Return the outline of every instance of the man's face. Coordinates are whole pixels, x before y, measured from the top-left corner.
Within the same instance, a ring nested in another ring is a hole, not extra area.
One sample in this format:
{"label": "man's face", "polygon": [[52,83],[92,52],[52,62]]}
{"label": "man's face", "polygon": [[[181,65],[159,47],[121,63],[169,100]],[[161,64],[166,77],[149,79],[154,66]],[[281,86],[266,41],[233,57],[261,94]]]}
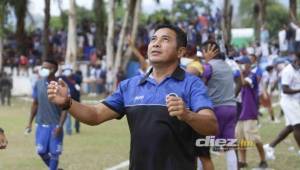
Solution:
{"label": "man's face", "polygon": [[250,58],[252,64],[256,64],[256,57],[251,55]]}
{"label": "man's face", "polygon": [[49,75],[54,75],[56,71],[56,66],[53,64],[47,62],[43,62],[42,67],[42,69],[47,70],[49,70]]}
{"label": "man's face", "polygon": [[298,57],[295,61],[295,66],[298,71],[300,68],[300,59]]}
{"label": "man's face", "polygon": [[178,61],[182,54],[182,48],[177,49],[176,32],[168,28],[163,28],[158,30],[157,30],[152,37],[150,42],[148,46],[148,57],[151,64],[166,63],[172,63]]}
{"label": "man's face", "polygon": [[240,64],[241,66],[242,72],[247,73],[251,71],[251,64]]}

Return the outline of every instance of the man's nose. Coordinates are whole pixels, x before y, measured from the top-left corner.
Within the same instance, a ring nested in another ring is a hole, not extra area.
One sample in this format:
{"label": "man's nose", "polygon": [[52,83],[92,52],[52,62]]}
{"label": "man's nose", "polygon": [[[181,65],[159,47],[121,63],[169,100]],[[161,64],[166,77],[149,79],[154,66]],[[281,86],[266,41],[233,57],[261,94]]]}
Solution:
{"label": "man's nose", "polygon": [[153,44],[152,46],[156,48],[160,47],[161,45],[160,44],[160,40],[156,40]]}

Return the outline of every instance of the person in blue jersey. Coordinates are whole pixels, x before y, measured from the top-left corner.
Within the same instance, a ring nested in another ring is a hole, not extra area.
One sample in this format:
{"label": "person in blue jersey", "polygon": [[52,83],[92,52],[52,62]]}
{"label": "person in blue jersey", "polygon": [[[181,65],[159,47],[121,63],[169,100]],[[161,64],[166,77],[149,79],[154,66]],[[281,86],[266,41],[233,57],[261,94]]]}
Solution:
{"label": "person in blue jersey", "polygon": [[148,57],[153,68],[144,75],[141,75],[122,81],[115,92],[98,105],[92,106],[82,104],[75,101],[68,97],[66,85],[63,81],[52,81],[48,87],[48,99],[62,108],[67,108],[72,115],[84,123],[91,125],[97,125],[112,119],[120,119],[126,115],[131,136],[129,166],[129,170],[194,170],[196,166],[195,152],[194,148],[196,144],[195,137],[196,134],[209,135],[216,135],[218,132],[218,126],[216,118],[212,109],[212,103],[207,95],[207,91],[204,84],[201,79],[193,75],[186,73],[179,65],[180,57],[184,55],[186,48],[186,35],[181,29],[176,26],[170,25],[161,25],[157,26],[148,46]]}
{"label": "person in blue jersey", "polygon": [[27,128],[27,132],[31,131],[34,118],[35,118],[36,126],[35,138],[36,148],[37,152],[43,161],[47,166],[51,170],[58,170],[59,157],[62,151],[63,139],[63,126],[66,116],[66,112],[54,104],[49,101],[47,95],[47,87],[50,82],[56,80],[55,75],[58,68],[58,64],[55,60],[51,59],[46,59],[43,63],[40,72],[41,79],[37,81],[34,87],[32,96],[33,100],[31,108],[31,112]]}

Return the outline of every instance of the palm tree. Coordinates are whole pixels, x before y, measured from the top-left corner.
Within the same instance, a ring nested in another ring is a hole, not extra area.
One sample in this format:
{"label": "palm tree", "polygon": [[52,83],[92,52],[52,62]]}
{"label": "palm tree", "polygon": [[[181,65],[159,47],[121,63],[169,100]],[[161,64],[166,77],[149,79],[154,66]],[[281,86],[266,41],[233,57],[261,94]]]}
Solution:
{"label": "palm tree", "polygon": [[43,39],[43,44],[44,48],[42,58],[44,59],[48,57],[49,53],[49,28],[50,16],[51,18],[50,13],[50,0],[45,0],[45,7],[44,11],[45,17],[44,22]]}
{"label": "palm tree", "polygon": [[68,32],[67,47],[65,61],[66,64],[71,64],[74,68],[76,64],[77,52],[77,46],[76,39],[77,41],[76,30],[76,12],[75,5],[76,7],[75,0],[69,0],[70,7],[68,13],[69,18],[68,21]]}

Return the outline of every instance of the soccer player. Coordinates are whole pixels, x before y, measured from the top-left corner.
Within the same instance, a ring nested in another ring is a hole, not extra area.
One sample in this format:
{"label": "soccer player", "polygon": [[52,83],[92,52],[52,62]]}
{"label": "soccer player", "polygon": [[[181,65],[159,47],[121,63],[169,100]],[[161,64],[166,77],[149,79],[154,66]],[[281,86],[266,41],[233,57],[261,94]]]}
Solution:
{"label": "soccer player", "polygon": [[122,81],[115,92],[101,103],[94,106],[90,106],[79,103],[68,97],[66,85],[63,81],[56,82],[52,81],[48,87],[48,99],[61,107],[67,108],[70,113],[84,123],[91,125],[97,125],[112,119],[120,119],[126,115],[128,121],[131,137],[129,170],[154,170],[158,169],[171,170],[179,169],[192,170],[196,168],[194,149],[195,145],[194,136],[195,133],[206,135],[215,135],[218,131],[218,127],[216,119],[212,110],[212,104],[206,93],[206,89],[202,81],[198,77],[188,74],[178,66],[180,57],[184,55],[186,48],[186,35],[180,28],[170,25],[161,25],[156,28],[154,33],[148,46],[148,56],[153,68],[143,76],[141,75]]}
{"label": "soccer player", "polygon": [[33,98],[33,102],[31,108],[31,112],[29,121],[28,125],[26,129],[30,132],[32,128],[32,124],[34,117],[36,122],[36,131],[35,135],[36,147],[37,152],[44,162],[49,168],[49,170],[57,170],[59,160],[59,156],[62,152],[63,138],[63,126],[66,116],[66,111],[62,111],[59,107],[49,101],[47,95],[47,87],[50,81],[55,81],[55,74],[58,68],[58,63],[54,60],[50,59],[46,59],[43,63],[40,73],[39,73],[42,78],[37,81],[32,94]]}

